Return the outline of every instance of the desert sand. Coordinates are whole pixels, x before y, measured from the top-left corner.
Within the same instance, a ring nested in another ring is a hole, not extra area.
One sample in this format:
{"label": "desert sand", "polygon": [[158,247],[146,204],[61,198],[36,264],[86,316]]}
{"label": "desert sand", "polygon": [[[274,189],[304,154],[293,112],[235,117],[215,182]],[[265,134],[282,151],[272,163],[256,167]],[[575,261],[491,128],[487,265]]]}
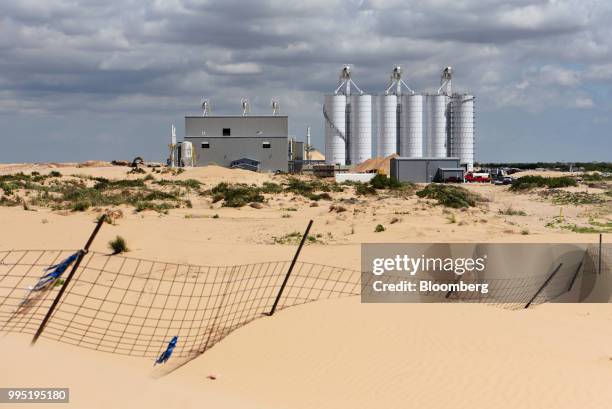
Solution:
{"label": "desert sand", "polygon": [[[254,321],[232,333],[203,355],[164,377],[153,379],[152,360],[92,351],[43,339],[32,349],[27,336],[12,334],[0,338],[0,349],[13,351],[3,360],[0,382],[1,386],[42,386],[71,387],[71,407],[88,408],[105,407],[332,408],[411,407],[508,408],[605,408],[612,397],[609,386],[612,376],[612,312],[606,304],[545,304],[523,312],[482,305],[383,305],[361,304],[356,296],[296,306]],[[360,242],[595,242],[599,237],[545,226],[559,216],[567,223],[583,223],[591,217],[610,220],[609,208],[553,204],[534,193],[514,194],[505,186],[465,185],[490,200],[474,209],[448,210],[416,197],[366,197],[353,204],[344,201],[345,212],[330,211],[330,202],[320,201],[315,208],[307,198],[284,194],[269,198],[262,208],[226,208],[203,197],[192,197],[193,208],[172,209],[167,215],[122,207],[123,217],[113,225],[104,225],[91,250],[108,253],[107,242],[119,234],[125,238],[130,248],[128,256],[169,262],[208,265],[226,265],[291,259],[295,244],[278,244],[276,238],[304,229],[309,219],[315,220],[312,232],[320,240],[304,247],[300,260],[353,269],[360,268]],[[42,208],[0,207],[0,249],[80,249],[93,227],[98,211],[72,212]],[[213,167],[189,169],[173,179],[197,179],[209,188],[220,182],[257,184],[278,180],[279,176]],[[22,164],[0,166],[0,173],[61,170],[62,175],[102,176],[111,179],[138,178],[144,175],[126,175],[126,167]],[[498,212],[508,208],[525,211],[526,216],[509,216]],[[335,199],[352,197],[349,192],[334,194]],[[377,223],[385,225],[385,232],[374,233]]]}

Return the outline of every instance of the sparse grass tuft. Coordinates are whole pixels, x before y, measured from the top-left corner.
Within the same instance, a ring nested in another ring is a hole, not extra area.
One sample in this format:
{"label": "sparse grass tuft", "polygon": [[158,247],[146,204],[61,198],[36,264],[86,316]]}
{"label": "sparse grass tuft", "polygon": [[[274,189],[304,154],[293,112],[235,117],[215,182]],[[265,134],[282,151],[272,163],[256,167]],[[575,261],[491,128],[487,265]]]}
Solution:
{"label": "sparse grass tuft", "polygon": [[592,194],[584,192],[569,192],[556,189],[552,189],[539,193],[543,197],[549,199],[555,204],[560,205],[574,205],[603,204],[610,201],[606,194]]}
{"label": "sparse grass tuft", "polygon": [[127,244],[124,238],[120,236],[116,236],[116,238],[108,243],[109,247],[115,255],[129,251]]}
{"label": "sparse grass tuft", "polygon": [[504,209],[499,209],[498,211],[500,215],[515,216],[525,216],[528,214],[522,210],[517,210],[513,209],[511,205]]}
{"label": "sparse grass tuft", "polygon": [[[274,243],[277,244],[299,244],[302,238],[302,233],[298,232],[299,231],[294,231],[294,232],[286,234],[280,237],[273,237]],[[305,243],[316,243],[321,241],[318,238],[322,235],[312,236],[314,235],[308,235]]]}

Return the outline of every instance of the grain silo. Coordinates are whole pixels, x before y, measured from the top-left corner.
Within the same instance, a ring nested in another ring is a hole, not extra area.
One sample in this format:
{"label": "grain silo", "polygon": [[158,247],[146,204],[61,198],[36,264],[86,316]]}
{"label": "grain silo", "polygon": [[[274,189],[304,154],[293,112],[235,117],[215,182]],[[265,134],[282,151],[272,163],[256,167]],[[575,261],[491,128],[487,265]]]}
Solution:
{"label": "grain silo", "polygon": [[400,127],[401,131],[399,142],[399,154],[403,157],[423,157],[423,95],[416,94],[402,95],[402,113],[403,126]]}
{"label": "grain silo", "polygon": [[[378,147],[377,156],[385,157],[395,153],[402,155],[413,155],[418,146],[422,146],[422,100],[420,95],[415,95],[414,91],[403,81],[401,67],[397,66],[393,69],[385,94],[379,97],[379,114]],[[408,91],[406,95],[401,95],[404,88]]]}
{"label": "grain silo", "polygon": [[[340,72],[339,85],[333,93],[325,96],[325,103],[323,109],[323,113],[325,121],[325,139],[326,163],[337,165],[356,164],[371,158],[372,130],[372,101],[371,96],[363,93],[351,78],[351,69],[347,64]],[[351,86],[359,92],[352,95]]]}
{"label": "grain silo", "polygon": [[451,129],[450,148],[450,156],[458,157],[461,165],[466,166],[468,171],[473,171],[474,155],[474,106],[475,96],[467,94],[454,94],[451,99],[450,108]]}
{"label": "grain silo", "polygon": [[349,155],[350,163],[354,165],[364,162],[372,157],[372,99],[371,95],[361,94],[361,95],[351,95],[351,101],[349,121],[351,125],[349,148]]}
{"label": "grain silo", "polygon": [[346,165],[346,96],[342,94],[335,95],[326,95],[324,108],[325,126],[325,158],[327,164],[335,164]]}
{"label": "grain silo", "polygon": [[379,96],[379,126],[380,126],[377,156],[384,157],[391,155],[397,152],[397,127],[398,129],[397,115],[398,99],[395,94]]}
{"label": "grain silo", "polygon": [[427,130],[426,135],[427,145],[426,156],[437,158],[447,157],[447,138],[448,134],[447,117],[447,107],[449,98],[445,95],[441,94],[430,94],[425,96],[426,104],[426,118]]}

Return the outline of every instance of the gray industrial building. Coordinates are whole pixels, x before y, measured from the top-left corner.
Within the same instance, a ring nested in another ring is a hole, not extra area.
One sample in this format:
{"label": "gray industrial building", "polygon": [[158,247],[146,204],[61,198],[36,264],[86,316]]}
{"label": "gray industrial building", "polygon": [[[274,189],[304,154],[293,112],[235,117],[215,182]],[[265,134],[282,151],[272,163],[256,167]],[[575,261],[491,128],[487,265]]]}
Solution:
{"label": "gray industrial building", "polygon": [[207,116],[185,116],[185,141],[193,144],[194,166],[218,165],[228,167],[243,167],[249,169],[263,171],[279,171],[288,172],[288,117],[279,115],[257,116],[246,115],[240,116]]}
{"label": "gray industrial building", "polygon": [[390,176],[402,182],[428,183],[433,182],[456,181],[463,181],[464,173],[465,169],[459,165],[460,159],[455,157],[439,158],[428,157],[420,158],[395,157],[390,160]]}

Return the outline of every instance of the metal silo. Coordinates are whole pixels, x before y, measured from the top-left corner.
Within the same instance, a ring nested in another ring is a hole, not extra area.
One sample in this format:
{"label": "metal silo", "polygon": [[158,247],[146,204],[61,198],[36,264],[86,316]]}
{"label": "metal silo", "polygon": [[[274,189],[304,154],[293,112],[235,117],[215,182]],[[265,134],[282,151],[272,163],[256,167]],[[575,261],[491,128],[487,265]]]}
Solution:
{"label": "metal silo", "polygon": [[386,157],[397,152],[397,112],[398,104],[396,95],[380,95],[380,123],[381,129],[379,133],[379,141],[378,145],[379,149],[377,155],[382,157]]}
{"label": "metal silo", "polygon": [[401,119],[403,123],[400,127],[401,130],[399,146],[399,154],[403,157],[423,157],[423,95],[412,94],[402,96],[402,115]]}
{"label": "metal silo", "polygon": [[435,95],[426,95],[426,113],[427,131],[426,135],[427,141],[427,149],[426,156],[438,158],[447,157],[447,111],[448,97],[445,95],[433,94]]}
{"label": "metal silo", "polygon": [[323,110],[325,121],[325,158],[327,164],[335,164],[346,165],[346,96],[341,94],[325,95],[325,104]]}
{"label": "metal silo", "polygon": [[372,96],[363,94],[361,95],[351,95],[351,114],[350,118],[351,126],[349,150],[349,154],[352,166],[358,164],[372,157]]}
{"label": "metal silo", "polygon": [[473,170],[474,154],[474,106],[475,96],[467,94],[454,94],[451,99],[450,109],[451,113],[451,127],[450,150],[450,156],[457,157],[460,159],[460,164],[466,166],[468,171]]}

